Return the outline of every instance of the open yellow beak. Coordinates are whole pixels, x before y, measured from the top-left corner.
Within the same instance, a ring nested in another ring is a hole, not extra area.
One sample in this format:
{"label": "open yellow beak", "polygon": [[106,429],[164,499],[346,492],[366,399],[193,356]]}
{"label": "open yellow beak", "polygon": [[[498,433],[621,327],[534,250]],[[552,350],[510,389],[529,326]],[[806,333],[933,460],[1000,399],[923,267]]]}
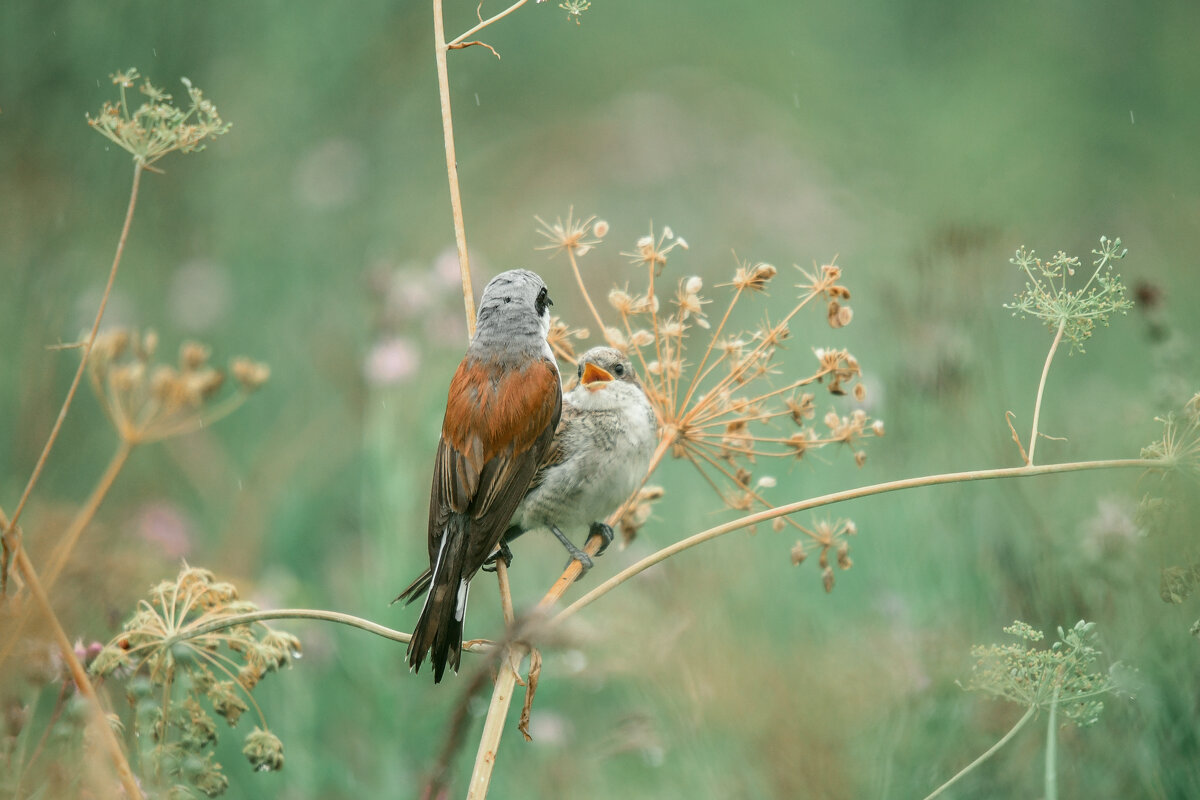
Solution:
{"label": "open yellow beak", "polygon": [[590,362],[586,362],[581,379],[581,384],[594,391],[602,387],[594,384],[599,384],[610,382],[615,379],[610,373]]}

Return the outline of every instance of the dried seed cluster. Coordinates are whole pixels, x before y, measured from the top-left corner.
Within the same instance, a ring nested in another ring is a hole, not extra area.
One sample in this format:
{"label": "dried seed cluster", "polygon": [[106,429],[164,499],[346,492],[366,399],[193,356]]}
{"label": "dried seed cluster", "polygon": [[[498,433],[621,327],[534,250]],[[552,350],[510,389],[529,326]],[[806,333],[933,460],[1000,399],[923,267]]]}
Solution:
{"label": "dried seed cluster", "polygon": [[[579,258],[590,253],[608,232],[608,224],[591,217],[578,220],[570,213],[551,224],[539,219],[539,232],[548,242],[539,248],[567,255],[586,302],[607,343],[629,354],[643,377],[643,384],[660,420],[660,451],[691,462],[728,507],[744,511],[773,505],[762,494],[775,483],[769,475],[754,479],[759,458],[803,459],[810,451],[836,444],[846,445],[859,465],[865,462],[864,439],[884,434],[883,424],[858,409],[845,414],[830,410],[817,420],[817,386],[836,396],[851,394],[860,401],[866,398],[858,360],[843,348],[813,349],[816,363],[810,375],[790,377],[778,357],[791,336],[790,322],[803,307],[821,302],[833,330],[849,324],[853,317],[840,266],[832,263],[800,271],[799,296],[789,311],[778,321],[765,320],[750,330],[733,328],[738,302],[750,295],[764,295],[780,271],[766,262],[737,262],[730,282],[719,285],[729,296],[718,316],[699,276],[677,278],[665,292],[661,282],[671,256],[689,245],[669,227],[642,235],[624,256],[645,275],[644,289],[624,283],[611,289],[606,298],[618,321],[608,325],[594,304],[579,269]],[[576,341],[588,333],[557,320],[551,330],[551,344],[558,356],[574,362]],[[829,549],[822,523],[809,528],[787,521],[812,539],[823,552]],[[645,508],[639,495],[631,500],[633,507]],[[848,568],[850,559],[843,554],[838,561]],[[700,342],[693,342],[697,330],[703,332]],[[831,572],[822,580],[832,586]],[[625,530],[627,540],[637,530]]]}
{"label": "dried seed cluster", "polygon": [[233,358],[228,367],[237,389],[221,398],[221,391],[226,382],[226,372],[209,365],[210,350],[206,345],[186,341],[180,348],[177,365],[154,364],[159,339],[153,330],[141,335],[134,331],[116,329],[97,336],[88,365],[90,382],[105,412],[122,438],[132,444],[146,443],[197,430],[232,412],[269,379],[270,367],[243,357]]}
{"label": "dried seed cluster", "polygon": [[297,637],[259,622],[221,626],[221,622],[258,609],[253,603],[239,599],[237,589],[230,583],[218,582],[209,570],[185,566],[174,581],[164,581],[153,587],[119,635],[104,647],[91,665],[91,672],[105,679],[123,679],[133,712],[134,740],[146,750],[142,755],[155,765],[148,773],[161,777],[168,785],[179,784],[180,797],[189,797],[188,786],[210,797],[223,793],[229,782],[211,752],[217,738],[217,724],[198,698],[206,699],[211,710],[234,728],[243,713],[253,706],[260,723],[245,739],[243,752],[257,771],[281,769],[284,762],[282,742],[269,730],[251,693],[264,677],[300,657],[301,645]]}

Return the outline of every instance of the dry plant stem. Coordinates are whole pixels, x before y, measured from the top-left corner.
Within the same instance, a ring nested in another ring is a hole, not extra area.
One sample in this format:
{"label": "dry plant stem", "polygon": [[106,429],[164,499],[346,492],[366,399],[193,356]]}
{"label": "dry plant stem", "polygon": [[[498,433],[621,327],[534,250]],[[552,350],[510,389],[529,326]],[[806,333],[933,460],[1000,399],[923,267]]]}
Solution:
{"label": "dry plant stem", "polygon": [[1137,458],[1063,463],[1041,466],[1026,466],[950,473],[897,480],[829,494],[769,509],[742,517],[693,535],[660,550],[623,570],[593,589],[556,615],[550,624],[557,624],[611,591],[619,585],[652,566],[678,553],[728,533],[782,516],[853,499],[920,487],[992,479],[1033,477],[1039,475],[1103,469],[1138,468],[1145,469],[1162,468],[1162,460]]}
{"label": "dry plant stem", "polygon": [[1036,708],[1031,706],[1010,731],[976,759],[951,778],[928,795],[924,800],[932,800],[940,795],[967,774],[993,755],[1007,743],[1033,716]]}
{"label": "dry plant stem", "polygon": [[55,548],[44,571],[43,584],[48,592],[52,589],[66,564],[83,531],[93,518],[100,505],[127,461],[133,449],[133,445],[122,438],[117,449],[91,495],[72,521],[62,539]]}
{"label": "dry plant stem", "polygon": [[27,502],[40,477],[45,464],[56,440],[83,375],[114,283],[130,229],[137,201],[141,177],[144,166],[135,160],[130,198],[114,258],[92,327],[83,348],[80,362],[54,425],[15,510],[3,532],[6,538],[18,523]]}
{"label": "dry plant stem", "polygon": [[[435,54],[443,128],[448,180],[454,228],[459,260],[468,333],[474,336],[475,310],[460,189],[458,178],[453,131],[447,59],[449,47],[445,39],[445,29],[442,8],[442,0],[433,0],[433,12],[435,32]],[[468,34],[488,24],[482,23]]]}
{"label": "dry plant stem", "polygon": [[1046,359],[1040,380],[1034,407],[1032,430],[1028,454],[1028,465],[1032,467],[1034,454],[1038,438],[1038,426],[1044,390],[1052,360],[1061,341],[1067,319],[1063,319],[1060,323]]}
{"label": "dry plant stem", "polygon": [[[107,468],[88,500],[76,515],[67,531],[52,554],[42,580],[43,589],[48,593],[52,590],[66,563],[73,548],[100,505],[132,451],[132,446],[123,439]],[[0,667],[6,663],[34,613],[35,609],[27,607],[14,624],[7,641],[0,649]]]}
{"label": "dry plant stem", "polygon": [[[525,4],[528,0],[519,0],[514,4],[470,29],[447,44],[448,48],[463,44],[467,38],[515,11]],[[442,28],[440,0],[435,0],[435,9],[436,25]],[[444,41],[444,33],[439,30],[438,39],[439,44]]]}
{"label": "dry plant stem", "polygon": [[[485,798],[487,792],[505,722],[519,676],[513,664],[519,665],[529,652],[528,645],[514,641],[506,658],[501,659],[501,664],[481,736],[479,748],[469,787],[468,798]],[[573,560],[539,603],[538,607],[544,609],[553,606],[579,576],[582,564]],[[672,440],[664,435],[652,457],[646,476],[630,497],[635,497],[669,449]],[[590,536],[583,549],[590,556],[595,556],[602,544],[601,536]],[[629,500],[606,520],[611,525],[621,519]]]}
{"label": "dry plant stem", "polygon": [[519,643],[513,643],[508,652],[499,662],[498,673],[483,730],[480,739],[480,743],[467,794],[468,800],[479,800],[486,797],[491,776],[495,765],[497,750],[507,716],[507,712],[513,698],[518,677],[516,670],[512,666],[513,661],[519,664],[528,652],[527,646]]}
{"label": "dry plant stem", "polygon": [[[183,640],[232,627],[257,622],[285,619],[329,621],[357,628],[396,642],[406,643],[412,638],[410,634],[395,630],[358,617],[340,612],[315,609],[276,609],[228,616],[206,623],[187,628],[177,639]],[[486,648],[464,646],[464,649],[470,649],[477,652]]]}
{"label": "dry plant stem", "polygon": [[62,656],[81,696],[85,698],[92,713],[94,733],[99,738],[113,763],[127,796],[131,798],[143,798],[142,794],[115,733],[112,729],[87,673],[76,656],[72,644],[55,614],[37,574],[23,549],[18,548],[15,553],[15,561],[35,601],[48,620]]}
{"label": "dry plant stem", "polygon": [[568,258],[581,293],[597,325],[600,334],[611,346],[612,342],[608,340],[607,329],[592,300],[585,286],[578,267],[576,257],[573,248],[567,248],[567,252]]}

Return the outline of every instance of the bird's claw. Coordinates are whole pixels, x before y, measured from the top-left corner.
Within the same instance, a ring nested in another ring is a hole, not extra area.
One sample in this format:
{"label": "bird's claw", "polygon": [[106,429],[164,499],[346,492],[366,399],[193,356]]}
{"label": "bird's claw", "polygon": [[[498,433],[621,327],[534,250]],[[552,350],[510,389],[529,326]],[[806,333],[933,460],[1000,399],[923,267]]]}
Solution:
{"label": "bird's claw", "polygon": [[485,561],[481,568],[484,571],[491,572],[495,572],[497,568],[496,564],[498,560],[502,560],[507,568],[511,565],[513,555],[506,542],[502,540],[499,544],[496,551]]}
{"label": "bird's claw", "polygon": [[614,540],[614,533],[611,527],[603,522],[593,522],[590,527],[588,541],[593,536],[599,535],[604,540],[596,553],[597,557],[603,555],[609,546]]}

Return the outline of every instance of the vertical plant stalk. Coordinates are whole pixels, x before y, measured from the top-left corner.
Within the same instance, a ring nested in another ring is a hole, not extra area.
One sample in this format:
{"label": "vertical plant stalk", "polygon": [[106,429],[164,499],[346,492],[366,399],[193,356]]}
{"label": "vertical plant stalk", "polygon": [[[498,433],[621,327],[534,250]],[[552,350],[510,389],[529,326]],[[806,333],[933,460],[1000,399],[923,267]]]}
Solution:
{"label": "vertical plant stalk", "polygon": [[54,612],[44,588],[24,549],[18,548],[15,553],[15,561],[35,601],[48,620],[64,661],[70,672],[80,694],[85,698],[92,713],[92,723],[95,735],[100,739],[114,766],[128,798],[142,798],[143,796],[115,733],[111,726],[88,675],[76,656],[72,644]]}
{"label": "vertical plant stalk", "polygon": [[445,38],[445,29],[442,8],[442,0],[433,0],[433,13],[435,33],[435,55],[444,138],[444,143],[451,207],[459,262],[468,334],[473,337],[475,325],[475,310],[464,221],[455,150],[448,72],[447,53],[450,48]]}
{"label": "vertical plant stalk", "polygon": [[1033,717],[1036,707],[1032,705],[1015,725],[998,741],[976,759],[951,778],[928,795],[924,800],[933,800],[993,755],[1018,733],[1021,728]]}
{"label": "vertical plant stalk", "polygon": [[1033,423],[1028,454],[1027,465],[1034,466],[1033,458],[1038,438],[1038,427],[1044,390],[1052,360],[1061,341],[1067,320],[1063,318],[1060,322],[1054,339],[1048,353],[1041,376],[1035,402],[1033,417]]}
{"label": "vertical plant stalk", "polygon": [[1058,800],[1057,786],[1056,753],[1057,731],[1057,707],[1061,684],[1056,682],[1049,710],[1047,728],[1047,739],[1045,759],[1044,788],[1043,800]]}
{"label": "vertical plant stalk", "polygon": [[[501,659],[501,664],[482,733],[468,792],[468,800],[480,800],[486,796],[504,726],[519,676],[517,670],[529,651],[527,644],[516,642],[510,646],[509,654]],[[580,562],[573,560],[538,604],[539,609],[547,609],[555,605],[580,574],[582,567]],[[630,497],[636,497],[645,481],[655,470],[669,448],[672,439],[664,432],[647,470],[646,477]],[[599,535],[590,536],[583,549],[589,556],[595,556],[603,543]],[[612,525],[619,521],[629,503],[629,499],[608,518],[607,523]]]}
{"label": "vertical plant stalk", "polygon": [[28,500],[39,479],[49,455],[55,443],[85,370],[93,346],[113,287],[130,229],[137,201],[141,177],[144,167],[141,161],[135,159],[130,198],[114,258],[92,327],[83,347],[82,357],[55,423],[11,518],[3,531],[6,539],[19,521]]}

